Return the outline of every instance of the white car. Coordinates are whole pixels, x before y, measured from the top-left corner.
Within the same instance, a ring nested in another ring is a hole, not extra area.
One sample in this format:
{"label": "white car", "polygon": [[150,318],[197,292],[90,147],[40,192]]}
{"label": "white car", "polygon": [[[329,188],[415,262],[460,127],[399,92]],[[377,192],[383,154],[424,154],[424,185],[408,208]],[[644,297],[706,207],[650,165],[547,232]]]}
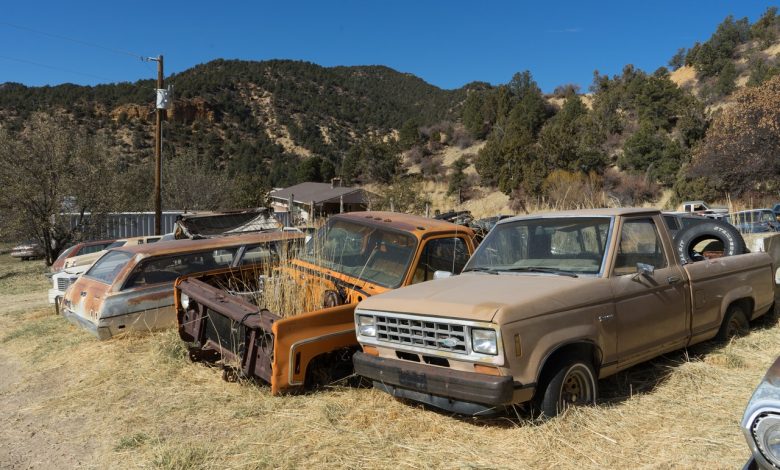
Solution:
{"label": "white car", "polygon": [[92,265],[83,265],[65,269],[56,273],[51,276],[53,286],[48,292],[48,297],[49,303],[54,305],[55,313],[59,314],[59,307],[62,299],[68,287],[76,281],[80,275],[84,273]]}

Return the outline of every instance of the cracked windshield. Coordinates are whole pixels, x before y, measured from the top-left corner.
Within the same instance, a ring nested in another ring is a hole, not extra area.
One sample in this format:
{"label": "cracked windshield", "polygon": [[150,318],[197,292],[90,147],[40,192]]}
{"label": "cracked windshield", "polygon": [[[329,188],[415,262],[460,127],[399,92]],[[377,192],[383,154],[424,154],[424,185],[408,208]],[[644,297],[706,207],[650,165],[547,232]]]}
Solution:
{"label": "cracked windshield", "polygon": [[464,271],[507,272],[546,272],[565,275],[598,274],[601,268],[609,232],[610,218],[542,218],[499,224],[490,233],[482,243]]}
{"label": "cracked windshield", "polygon": [[400,286],[415,251],[416,242],[413,237],[400,233],[375,227],[340,220],[329,223],[325,229],[319,231],[317,236],[310,240],[301,259],[341,273],[386,287],[394,288]]}

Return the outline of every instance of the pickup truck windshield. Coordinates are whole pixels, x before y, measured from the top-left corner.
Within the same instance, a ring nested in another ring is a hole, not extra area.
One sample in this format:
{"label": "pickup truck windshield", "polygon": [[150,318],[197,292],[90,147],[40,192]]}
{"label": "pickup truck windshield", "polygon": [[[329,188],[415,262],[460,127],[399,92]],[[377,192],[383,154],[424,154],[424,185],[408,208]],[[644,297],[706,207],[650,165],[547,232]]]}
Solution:
{"label": "pickup truck windshield", "polygon": [[528,219],[508,223],[498,224],[483,241],[463,271],[510,272],[534,272],[572,274],[596,274],[600,272],[606,249],[609,234],[610,218],[550,218]]}
{"label": "pickup truck windshield", "polygon": [[300,259],[304,261],[324,267],[328,269],[389,288],[396,288],[402,283],[416,249],[416,239],[410,235],[398,232],[342,220],[332,220],[324,227],[308,242]]}

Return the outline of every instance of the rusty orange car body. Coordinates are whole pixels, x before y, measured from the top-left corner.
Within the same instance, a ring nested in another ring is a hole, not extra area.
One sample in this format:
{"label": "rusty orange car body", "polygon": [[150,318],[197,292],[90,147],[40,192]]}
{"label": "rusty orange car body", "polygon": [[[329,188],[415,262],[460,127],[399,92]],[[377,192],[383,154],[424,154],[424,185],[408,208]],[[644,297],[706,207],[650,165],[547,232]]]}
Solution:
{"label": "rusty orange car body", "polygon": [[[231,276],[239,276],[243,284],[257,286],[257,280],[248,269],[226,270],[206,276],[189,276],[178,279],[175,285],[180,337],[190,344],[192,357],[210,358],[233,364],[241,375],[269,382],[273,394],[293,391],[307,386],[322,385],[352,372],[351,354],[358,348],[353,323],[354,308],[362,299],[400,287],[433,279],[434,268],[458,272],[475,248],[474,232],[469,228],[442,221],[405,214],[386,212],[355,212],[331,217],[325,227],[320,229],[300,256],[278,271],[276,276],[291,276],[298,284],[312,286],[305,292],[312,311],[273,313],[237,296],[228,294],[217,286]],[[312,256],[315,251],[321,255],[325,250],[316,249],[318,242],[339,255]],[[262,295],[274,295],[270,291]]]}

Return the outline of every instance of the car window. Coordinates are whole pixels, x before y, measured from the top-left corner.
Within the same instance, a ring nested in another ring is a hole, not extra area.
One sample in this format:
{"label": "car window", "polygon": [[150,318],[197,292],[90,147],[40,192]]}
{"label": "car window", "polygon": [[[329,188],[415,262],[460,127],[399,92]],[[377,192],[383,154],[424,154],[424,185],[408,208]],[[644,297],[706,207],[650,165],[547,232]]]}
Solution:
{"label": "car window", "polygon": [[126,240],[119,240],[110,244],[105,248],[108,249],[116,248],[124,246],[127,242]]}
{"label": "car window", "polygon": [[242,265],[260,263],[268,263],[278,258],[276,250],[276,243],[264,243],[266,244],[261,244],[249,246],[246,248],[239,264]]}
{"label": "car window", "polygon": [[80,250],[79,254],[89,254],[98,252],[104,250],[108,245],[108,243],[104,244],[101,244],[85,246]]}
{"label": "car window", "polygon": [[653,219],[649,218],[640,218],[626,220],[623,225],[613,273],[617,275],[633,274],[637,272],[637,262],[651,265],[658,269],[665,268],[668,264],[660,238]]}
{"label": "car window", "polygon": [[236,246],[232,248],[211,250],[150,258],[140,263],[129,277],[123,289],[173,282],[177,277],[196,272],[202,272],[230,266],[238,249]]}
{"label": "car window", "polygon": [[469,258],[468,247],[462,238],[458,237],[434,239],[427,242],[424,248],[414,272],[412,283],[417,283],[432,280],[435,271],[447,271],[457,274],[461,272]]}
{"label": "car window", "polygon": [[60,254],[57,258],[56,261],[66,258],[70,253],[74,251],[74,249],[79,245],[74,245],[72,246],[67,248],[62,252]]}
{"label": "car window", "polygon": [[122,251],[111,251],[101,257],[83,276],[108,284],[112,284],[119,273],[125,266],[132,257],[132,254]]}

